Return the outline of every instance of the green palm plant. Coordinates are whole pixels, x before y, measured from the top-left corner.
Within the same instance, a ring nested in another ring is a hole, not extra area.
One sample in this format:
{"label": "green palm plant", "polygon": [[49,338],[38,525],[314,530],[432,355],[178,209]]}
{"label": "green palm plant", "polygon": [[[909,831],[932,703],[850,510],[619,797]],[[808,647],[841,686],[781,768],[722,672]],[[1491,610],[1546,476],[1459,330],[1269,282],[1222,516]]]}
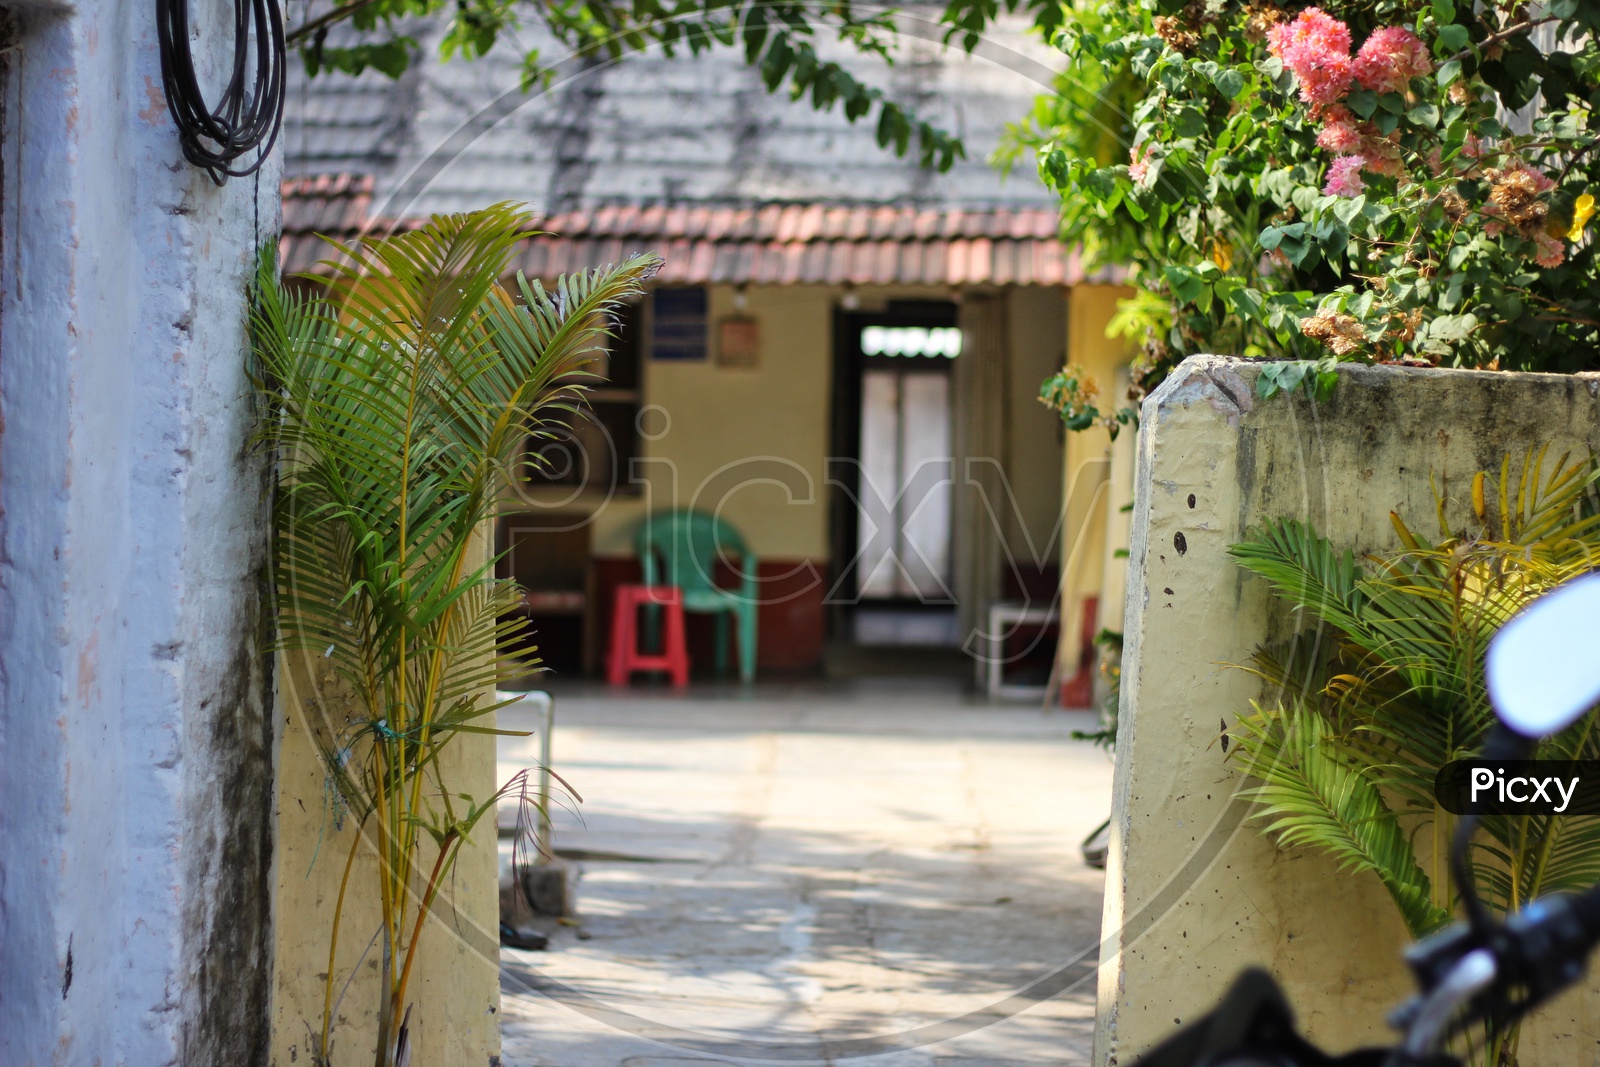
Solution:
{"label": "green palm plant", "polygon": [[512,292],[502,282],[511,252],[531,231],[531,217],[507,203],[469,214],[434,218],[415,231],[353,245],[330,242],[339,255],[323,265],[333,281],[321,295],[306,295],[281,283],[271,249],[260,260],[252,314],[254,379],[261,404],[259,439],[278,456],[273,558],[278,648],[329,670],[348,696],[348,716],[323,716],[315,738],[337,799],[357,824],[335,903],[317,1060],[329,1062],[340,927],[358,848],[366,840],[377,857],[382,991],[374,1063],[386,1067],[408,1060],[408,988],[426,920],[471,831],[504,798],[527,799],[525,777],[478,798],[446,779],[440,756],[459,735],[498,732],[484,723],[500,661],[520,635],[514,583],[495,580],[480,537],[526,436],[576,408],[619,304],[636,296],[661,261],[650,255],[562,279],[552,291],[517,274]]}
{"label": "green palm plant", "polygon": [[[1295,519],[1267,523],[1229,551],[1242,566],[1262,579],[1308,626],[1285,643],[1255,650],[1250,667],[1266,681],[1268,695],[1238,721],[1236,756],[1254,782],[1243,791],[1262,830],[1284,848],[1308,847],[1334,857],[1343,868],[1373,873],[1384,885],[1412,936],[1421,937],[1450,921],[1455,905],[1445,862],[1455,820],[1435,802],[1434,779],[1443,764],[1478,752],[1494,716],[1483,683],[1483,653],[1496,630],[1537,596],[1600,565],[1600,512],[1594,491],[1600,471],[1563,455],[1546,475],[1543,449],[1514,469],[1508,456],[1492,485],[1488,471],[1473,477],[1470,515],[1453,530],[1444,498],[1437,500],[1438,542],[1429,542],[1391,513],[1402,550],[1361,563]],[[1600,878],[1600,817],[1487,816],[1471,864],[1477,889],[1492,909],[1505,913],[1540,894],[1588,886]],[[1588,759],[1600,756],[1594,710],[1572,727],[1540,745],[1540,758]],[[1480,1051],[1489,1064],[1515,1062],[1516,1031],[1488,1032]]]}

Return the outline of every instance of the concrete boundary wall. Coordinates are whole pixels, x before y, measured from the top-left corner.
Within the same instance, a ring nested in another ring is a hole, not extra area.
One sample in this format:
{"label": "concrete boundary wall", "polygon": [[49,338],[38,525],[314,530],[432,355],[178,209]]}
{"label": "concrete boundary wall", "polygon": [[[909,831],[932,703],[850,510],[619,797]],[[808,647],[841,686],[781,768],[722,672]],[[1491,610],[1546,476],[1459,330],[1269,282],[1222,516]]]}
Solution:
{"label": "concrete boundary wall", "polygon": [[[0,4],[5,50],[0,57],[0,1062],[9,1067],[50,1064],[259,1064],[266,1058],[272,867],[270,682],[258,642],[265,539],[265,465],[246,450],[251,405],[245,374],[245,291],[258,235],[277,229],[278,168],[221,187],[184,162],[163,95],[153,4],[84,0],[75,4]],[[199,14],[199,63],[232,57],[205,13]]]}
{"label": "concrete boundary wall", "polygon": [[[1246,822],[1238,765],[1225,761],[1222,736],[1261,691],[1255,677],[1225,665],[1246,662],[1254,646],[1292,627],[1283,609],[1268,604],[1267,590],[1226,555],[1250,526],[1285,515],[1306,519],[1323,535],[1360,553],[1398,548],[1388,513],[1398,511],[1420,530],[1434,532],[1435,487],[1459,503],[1467,496],[1473,471],[1497,468],[1508,450],[1517,463],[1530,447],[1600,455],[1600,378],[1379,367],[1343,367],[1333,399],[1319,405],[1300,395],[1259,400],[1253,393],[1260,363],[1199,355],[1186,361],[1143,405],[1126,609],[1126,635],[1095,1055],[1096,1067],[1126,1064],[1176,1026],[1212,1007],[1240,967],[1263,964],[1284,984],[1305,1031],[1336,1051],[1387,1039],[1384,1017],[1411,989],[1399,956],[1407,934],[1375,876],[1341,872],[1322,854],[1279,851]],[[1578,990],[1548,1006],[1522,1044],[1523,1061],[1545,1067],[1593,1062],[1600,1025],[1600,994]]]}

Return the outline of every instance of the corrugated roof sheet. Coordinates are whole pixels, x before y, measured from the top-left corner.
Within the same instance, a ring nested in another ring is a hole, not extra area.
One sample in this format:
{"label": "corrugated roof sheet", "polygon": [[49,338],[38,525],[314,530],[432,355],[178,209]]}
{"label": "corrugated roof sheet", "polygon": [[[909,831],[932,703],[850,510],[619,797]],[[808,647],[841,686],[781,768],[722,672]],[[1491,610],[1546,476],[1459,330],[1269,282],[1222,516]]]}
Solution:
{"label": "corrugated roof sheet", "polygon": [[[979,210],[809,204],[770,204],[753,207],[677,206],[616,204],[549,215],[538,222],[544,232],[528,237],[517,266],[531,277],[549,278],[649,250],[666,259],[659,280],[664,284],[1055,285],[1118,280],[1119,271],[1085,272],[1078,252],[1057,239],[1058,217],[1054,210],[1031,208]],[[369,219],[374,185],[372,176],[343,174],[286,180],[283,184],[283,258],[288,272],[311,271],[330,251],[317,234],[348,240],[367,232],[384,233],[418,222]]]}

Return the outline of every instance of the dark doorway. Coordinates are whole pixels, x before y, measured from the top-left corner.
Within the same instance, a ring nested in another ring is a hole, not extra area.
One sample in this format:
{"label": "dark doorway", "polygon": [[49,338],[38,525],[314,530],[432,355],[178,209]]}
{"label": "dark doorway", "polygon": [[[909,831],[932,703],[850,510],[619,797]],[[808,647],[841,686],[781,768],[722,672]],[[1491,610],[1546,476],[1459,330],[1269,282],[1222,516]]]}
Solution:
{"label": "dark doorway", "polygon": [[947,647],[958,643],[955,608],[950,590],[952,507],[951,463],[952,445],[951,369],[962,348],[956,306],[948,302],[891,302],[884,311],[836,311],[835,355],[830,518],[830,549],[833,573],[830,624],[833,640],[857,645]]}

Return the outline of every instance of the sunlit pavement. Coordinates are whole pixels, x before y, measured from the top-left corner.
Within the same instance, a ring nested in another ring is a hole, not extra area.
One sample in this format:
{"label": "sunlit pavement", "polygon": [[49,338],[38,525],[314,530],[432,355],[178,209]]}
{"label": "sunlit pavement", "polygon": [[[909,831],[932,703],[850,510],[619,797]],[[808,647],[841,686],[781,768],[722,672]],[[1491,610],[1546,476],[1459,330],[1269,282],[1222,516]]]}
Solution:
{"label": "sunlit pavement", "polygon": [[[680,1067],[726,1061],[990,1067],[1088,1062],[1091,1042],[1095,967],[1103,876],[1082,864],[1077,845],[1109,810],[1111,766],[1103,752],[1069,735],[1092,724],[1089,714],[976,702],[945,680],[885,679],[809,686],[634,691],[617,697],[597,688],[555,691],[554,766],[585,799],[577,814],[559,813],[554,834],[557,852],[578,856],[580,925],[549,924],[549,951],[502,950],[504,1061],[508,1067]],[[533,739],[501,741],[502,776],[537,760]],[[511,708],[501,725],[531,727],[531,716]]]}

